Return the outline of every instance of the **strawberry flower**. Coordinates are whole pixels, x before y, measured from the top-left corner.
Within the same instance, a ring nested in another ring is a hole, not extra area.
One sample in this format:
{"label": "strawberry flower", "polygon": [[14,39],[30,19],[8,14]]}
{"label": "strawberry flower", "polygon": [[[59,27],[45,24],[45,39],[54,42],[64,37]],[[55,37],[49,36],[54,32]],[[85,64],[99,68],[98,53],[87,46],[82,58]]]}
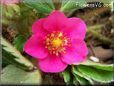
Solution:
{"label": "strawberry flower", "polygon": [[47,18],[43,18],[38,20],[33,24],[32,29],[33,35],[27,41],[25,44],[24,49],[25,52],[37,59],[38,59],[38,65],[42,71],[46,72],[55,73],[64,71],[68,64],[78,64],[84,61],[85,61],[86,57],[88,53],[88,51],[85,41],[84,43],[84,39],[86,32],[86,25],[84,22],[84,21],[79,18],[74,18],[76,17],[71,18],[67,18],[62,12],[58,11],[53,11]]}

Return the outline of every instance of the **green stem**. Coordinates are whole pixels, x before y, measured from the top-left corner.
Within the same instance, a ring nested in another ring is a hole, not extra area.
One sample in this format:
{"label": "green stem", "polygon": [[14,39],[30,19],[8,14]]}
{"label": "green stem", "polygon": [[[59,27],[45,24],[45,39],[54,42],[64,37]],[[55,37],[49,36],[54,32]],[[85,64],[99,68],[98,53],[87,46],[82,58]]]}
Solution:
{"label": "green stem", "polygon": [[94,30],[90,28],[88,28],[87,33],[92,33],[93,36],[99,40],[104,44],[109,44],[113,41],[107,37],[106,37]]}
{"label": "green stem", "polygon": [[98,30],[102,29],[103,26],[104,28],[104,24],[96,24],[98,25],[90,26],[89,25],[88,30],[93,30],[91,29]]}

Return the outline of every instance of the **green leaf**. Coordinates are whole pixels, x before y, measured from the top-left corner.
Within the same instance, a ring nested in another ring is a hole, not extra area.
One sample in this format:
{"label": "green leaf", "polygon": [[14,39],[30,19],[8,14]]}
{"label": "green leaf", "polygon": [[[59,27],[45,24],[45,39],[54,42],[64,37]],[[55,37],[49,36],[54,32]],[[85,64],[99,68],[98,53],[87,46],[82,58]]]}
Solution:
{"label": "green leaf", "polygon": [[3,15],[5,19],[7,19],[18,18],[20,15],[20,7],[18,5],[14,4],[10,5],[9,4],[6,8],[4,5],[2,9],[4,10],[3,13],[5,15]]}
{"label": "green leaf", "polygon": [[83,63],[80,64],[92,67],[103,70],[109,71],[113,71],[114,69],[114,68],[113,64],[106,64],[96,63],[88,60]]}
{"label": "green leaf", "polygon": [[5,14],[7,18],[12,18],[14,13],[13,9],[10,5],[7,9],[7,11],[5,7]]}
{"label": "green leaf", "polygon": [[80,72],[85,76],[86,76],[96,81],[104,83],[108,83],[112,81],[113,80],[114,72],[112,71],[106,71],[98,69],[95,68],[82,65],[78,65],[77,68],[79,71]]}
{"label": "green leaf", "polygon": [[14,39],[14,45],[17,49],[18,50],[22,52],[23,50],[24,43],[26,42],[26,38],[24,36],[20,35]]}
{"label": "green leaf", "polygon": [[53,9],[54,11],[54,7],[53,4],[51,0],[48,1],[50,2],[47,1],[46,3],[46,0],[23,0],[23,1],[25,4],[26,5],[31,8],[35,9],[39,12],[46,13],[50,13]]}
{"label": "green leaf", "polygon": [[64,0],[62,1],[62,5],[60,9],[60,10],[64,12],[67,11],[74,9],[79,9],[85,7],[83,6],[87,4],[86,1],[87,0]]}
{"label": "green leaf", "polygon": [[52,0],[41,0],[43,4],[47,4],[50,8],[55,9],[55,7]]}
{"label": "green leaf", "polygon": [[34,66],[33,65],[30,61],[23,56],[21,54],[18,50],[17,52],[17,49],[14,47],[7,41],[3,38],[1,36],[1,43],[3,47],[2,48],[2,55],[4,59],[8,61],[8,62],[16,65],[22,68],[29,70],[33,69]]}
{"label": "green leaf", "polygon": [[66,84],[69,85],[73,85],[73,80],[74,78],[72,72],[69,70],[71,70],[70,66],[63,72],[62,73],[63,77]]}
{"label": "green leaf", "polygon": [[17,68],[18,67],[11,65],[9,65],[3,69],[1,76],[1,83],[4,84],[13,84],[11,85],[16,84],[16,85],[25,84],[33,84],[31,85],[36,84],[37,84],[37,85],[41,83],[41,76],[39,71],[37,70],[35,70],[31,72],[27,72],[21,69]]}
{"label": "green leaf", "polygon": [[84,78],[74,74],[74,75],[76,79],[80,84],[81,85],[90,85],[89,81]]}
{"label": "green leaf", "polygon": [[66,71],[62,72],[64,79],[65,82],[68,83],[70,82],[71,78],[70,72],[68,70],[64,70]]}
{"label": "green leaf", "polygon": [[15,13],[14,16],[15,14],[20,16],[20,9],[19,5],[15,4],[13,4],[12,7]]}
{"label": "green leaf", "polygon": [[78,76],[83,78],[87,80],[87,82],[88,80],[90,84],[94,84],[93,80],[90,78],[84,75],[80,72],[79,71],[75,65],[72,69],[73,73],[73,75],[78,75]]}

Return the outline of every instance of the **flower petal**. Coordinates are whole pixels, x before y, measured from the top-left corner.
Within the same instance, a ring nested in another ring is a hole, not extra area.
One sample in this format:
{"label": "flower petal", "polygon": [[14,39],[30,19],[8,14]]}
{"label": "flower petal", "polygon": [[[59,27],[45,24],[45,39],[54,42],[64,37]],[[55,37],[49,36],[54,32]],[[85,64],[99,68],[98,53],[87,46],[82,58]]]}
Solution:
{"label": "flower petal", "polygon": [[67,63],[70,64],[77,64],[84,61],[86,59],[88,52],[88,50],[86,44],[83,40],[77,39],[76,39],[72,40],[72,42],[71,47],[67,48],[67,50],[66,54],[63,54],[62,60]]}
{"label": "flower petal", "polygon": [[72,46],[75,50],[75,52],[82,56],[87,56],[88,54],[88,49],[85,42],[83,41],[85,40],[75,39],[72,41]]}
{"label": "flower petal", "polygon": [[72,38],[70,39],[78,39],[76,38],[80,39],[84,39],[85,37],[86,31],[86,27],[87,29],[85,22],[79,18],[69,18],[67,19],[69,20],[65,21],[66,25],[64,25],[63,29],[64,27],[63,32],[65,32],[67,34]]}
{"label": "flower petal", "polygon": [[45,18],[41,18],[43,19],[40,19],[33,23],[32,28],[32,32],[35,33],[43,34],[44,35],[48,33],[48,31],[47,30],[43,28],[43,23],[45,22]]}
{"label": "flower petal", "polygon": [[28,39],[24,46],[24,51],[30,55],[36,58],[37,58],[41,59],[46,57],[48,53],[47,49],[46,51],[44,44],[43,46],[43,40],[42,36],[38,34],[33,34],[35,35],[31,35],[33,36],[29,38],[31,39]]}
{"label": "flower petal", "polygon": [[69,53],[71,52],[68,53],[64,55],[63,54],[62,61],[68,64],[78,64],[84,61],[86,59],[80,55],[76,53]]}
{"label": "flower petal", "polygon": [[52,55],[48,55],[46,58],[42,59],[40,59],[38,63],[40,64],[38,64],[41,70],[45,72],[55,73],[64,71],[67,66],[67,63],[66,65],[63,61],[62,63],[61,57],[57,57],[53,55],[52,57]]}
{"label": "flower petal", "polygon": [[61,12],[56,10],[57,11],[52,12],[46,19],[43,26],[45,27],[43,28],[45,28],[49,31],[53,32],[54,31],[60,31],[61,27],[62,26],[63,26],[64,21],[68,20],[67,19],[65,15],[63,15],[65,14]]}

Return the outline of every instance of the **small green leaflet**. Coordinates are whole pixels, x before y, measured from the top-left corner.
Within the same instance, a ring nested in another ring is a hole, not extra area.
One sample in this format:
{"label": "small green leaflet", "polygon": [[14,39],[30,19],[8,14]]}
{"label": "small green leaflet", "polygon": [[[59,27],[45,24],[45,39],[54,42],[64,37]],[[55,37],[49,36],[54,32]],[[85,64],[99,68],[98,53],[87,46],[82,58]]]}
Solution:
{"label": "small green leaflet", "polygon": [[[89,83],[87,84],[94,84],[93,80],[88,77],[84,75],[80,72],[78,71],[77,67],[74,66],[72,69],[74,76],[80,76],[79,77],[79,79],[80,79],[80,77],[86,79]],[[78,78],[78,77],[75,77],[77,78]],[[84,79],[84,81],[85,81],[85,80]]]}
{"label": "small green leaflet", "polygon": [[14,64],[22,68],[29,70],[33,69],[34,66],[33,65],[30,61],[23,56],[22,56],[20,52],[7,41],[2,37],[1,38],[1,43],[3,47],[2,48],[2,57],[9,62],[9,63]]}
{"label": "small green leaflet", "polygon": [[49,1],[43,0],[23,0],[23,3],[29,7],[38,11],[38,12],[45,13],[50,13],[53,9],[54,11],[54,6],[52,2],[52,0],[47,0]]}
{"label": "small green leaflet", "polygon": [[23,50],[24,43],[26,42],[26,38],[24,36],[20,35],[18,36],[14,39],[14,45],[17,49],[18,50],[22,52]]}
{"label": "small green leaflet", "polygon": [[64,78],[64,81],[67,83],[69,83],[71,78],[70,74],[68,70],[67,70],[62,73]]}
{"label": "small green leaflet", "polygon": [[88,60],[87,60],[84,62],[80,64],[84,65],[94,67],[94,68],[103,70],[110,71],[114,71],[114,67],[113,64],[106,64],[96,63],[92,61]]}
{"label": "small green leaflet", "polygon": [[89,85],[90,84],[89,81],[84,78],[74,74],[74,76],[78,82],[82,85]]}
{"label": "small green leaflet", "polygon": [[78,65],[78,67],[77,67],[79,71],[80,72],[85,76],[86,76],[96,81],[104,83],[108,83],[112,81],[113,81],[114,72],[112,71],[107,71],[98,69],[91,67],[83,65]]}

